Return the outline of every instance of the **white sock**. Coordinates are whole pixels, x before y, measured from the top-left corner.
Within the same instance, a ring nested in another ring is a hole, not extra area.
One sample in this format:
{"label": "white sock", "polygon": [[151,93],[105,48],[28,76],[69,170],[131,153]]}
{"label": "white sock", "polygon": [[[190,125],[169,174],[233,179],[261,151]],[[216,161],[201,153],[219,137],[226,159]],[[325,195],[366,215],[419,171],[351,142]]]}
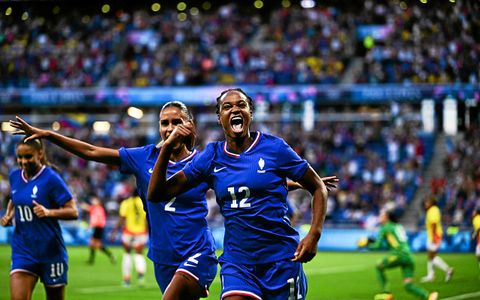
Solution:
{"label": "white sock", "polygon": [[130,276],[132,264],[132,258],[130,254],[128,253],[124,253],[122,259],[122,272],[124,280],[130,280]]}
{"label": "white sock", "polygon": [[428,260],[427,265],[427,277],[432,278],[434,277],[434,265],[433,260]]}
{"label": "white sock", "polygon": [[143,255],[139,254],[135,254],[134,257],[135,264],[136,270],[139,275],[141,275],[145,274],[146,270],[146,261]]}
{"label": "white sock", "polygon": [[441,257],[437,256],[434,257],[433,262],[434,266],[435,266],[439,268],[445,272],[447,272],[450,267],[449,266]]}

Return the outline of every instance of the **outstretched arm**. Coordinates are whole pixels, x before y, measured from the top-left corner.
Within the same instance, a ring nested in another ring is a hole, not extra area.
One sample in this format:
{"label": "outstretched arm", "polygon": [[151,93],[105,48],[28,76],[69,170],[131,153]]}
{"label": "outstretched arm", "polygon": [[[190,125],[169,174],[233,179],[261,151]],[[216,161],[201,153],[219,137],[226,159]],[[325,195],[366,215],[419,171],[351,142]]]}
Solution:
{"label": "outstretched arm", "polygon": [[80,140],[68,137],[49,130],[40,129],[29,124],[17,115],[16,120],[10,120],[10,125],[18,130],[12,134],[22,134],[27,136],[26,140],[42,138],[46,139],[64,149],[86,160],[91,160],[103,163],[115,165],[120,165],[120,155],[118,150],[104,147],[98,147]]}
{"label": "outstretched arm", "polygon": [[189,123],[180,125],[175,128],[164,143],[160,150],[160,153],[155,164],[149,183],[147,196],[148,200],[153,202],[168,201],[172,198],[180,194],[188,189],[188,179],[182,170],[167,179],[167,173],[168,161],[172,153],[174,146],[191,136],[191,130],[193,130],[193,126]]}
{"label": "outstretched arm", "polygon": [[307,262],[313,259],[317,252],[317,245],[320,238],[326,213],[327,199],[327,189],[325,185],[313,168],[309,167],[302,178],[299,183],[313,195],[312,206],[312,218],[310,230],[304,238],[300,242],[294,255],[293,261]]}
{"label": "outstretched arm", "polygon": [[[321,179],[325,185],[327,189],[328,193],[329,192],[337,188],[337,187],[339,180],[336,175],[331,176],[323,177]],[[298,189],[303,189],[303,186],[297,182],[289,180],[287,180],[288,191],[292,191]]]}

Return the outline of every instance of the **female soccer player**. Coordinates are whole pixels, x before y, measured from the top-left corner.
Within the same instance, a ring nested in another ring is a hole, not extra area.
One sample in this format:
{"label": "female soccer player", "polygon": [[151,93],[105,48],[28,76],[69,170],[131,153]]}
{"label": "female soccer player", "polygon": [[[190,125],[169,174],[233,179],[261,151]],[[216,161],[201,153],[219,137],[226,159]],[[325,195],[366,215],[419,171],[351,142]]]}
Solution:
{"label": "female soccer player", "polygon": [[[302,269],[302,263],[310,261],[316,254],[318,241],[322,231],[326,208],[327,188],[315,171],[290,148],[282,139],[259,132],[250,132],[253,110],[253,100],[240,89],[230,89],[221,93],[217,100],[217,116],[225,135],[225,141],[211,143],[181,171],[172,176],[168,170],[169,159],[177,144],[192,134],[193,126],[187,122],[178,125],[165,141],[154,168],[148,188],[148,199],[152,201],[168,201],[191,188],[206,183],[215,190],[217,201],[225,218],[224,252],[220,258],[221,265],[222,299],[234,300],[245,299],[305,299],[307,286],[305,275]],[[299,236],[286,217],[287,177],[298,182],[313,195],[312,216],[311,227],[305,238],[299,241]]]}
{"label": "female soccer player", "polygon": [[11,190],[7,212],[1,220],[3,226],[9,225],[15,216],[15,228],[11,243],[12,253],[12,260],[10,276],[10,291],[12,299],[30,299],[38,278],[43,282],[47,299],[64,299],[64,294],[68,271],[67,252],[61,232],[58,219],[70,220],[78,218],[78,212],[74,200],[65,183],[61,178],[47,163],[42,141],[38,139],[31,139],[27,141],[23,140],[18,144],[16,149],[17,161],[21,168],[11,172],[9,178]]}
{"label": "female soccer player", "polygon": [[443,236],[443,230],[441,220],[441,211],[436,203],[436,199],[432,196],[428,196],[424,202],[424,207],[426,212],[425,219],[425,224],[427,235],[427,246],[426,244],[428,258],[427,267],[427,275],[420,280],[423,282],[431,282],[435,280],[435,272],[434,267],[440,268],[441,270],[445,272],[445,282],[449,282],[454,272],[454,268],[450,266],[438,255],[438,251],[440,248]]}
{"label": "female soccer player", "polygon": [[[144,283],[144,275],[146,272],[146,263],[143,254],[143,249],[148,239],[148,234],[147,232],[148,226],[146,214],[143,208],[143,203],[140,197],[135,192],[135,194],[121,202],[119,213],[119,218],[115,227],[112,231],[110,236],[111,240],[115,240],[116,234],[123,227],[122,237],[121,238],[124,251],[122,259],[126,262],[122,264],[123,286],[127,287],[130,286],[131,276],[132,258],[138,277],[138,282],[141,287]],[[134,250],[133,258],[131,253]]]}
{"label": "female soccer player", "polygon": [[[17,121],[11,121],[11,125],[30,138],[45,138],[65,149],[85,159],[120,166],[120,171],[127,174],[132,174],[136,177],[137,191],[146,206],[149,223],[150,242],[148,256],[154,263],[155,275],[158,284],[163,294],[163,299],[197,299],[208,296],[208,289],[217,272],[217,260],[215,256],[214,240],[206,222],[207,208],[205,194],[208,188],[206,183],[200,184],[183,194],[170,198],[168,202],[156,203],[147,200],[147,188],[154,165],[160,150],[154,143],[143,147],[114,149],[99,147],[49,131],[36,128],[17,117]],[[175,101],[166,103],[162,108],[159,117],[161,139],[166,141],[178,124],[193,122],[193,116],[186,106],[182,102]],[[181,169],[198,154],[197,150],[188,148],[184,142],[174,145],[168,165],[168,173],[172,175]]]}

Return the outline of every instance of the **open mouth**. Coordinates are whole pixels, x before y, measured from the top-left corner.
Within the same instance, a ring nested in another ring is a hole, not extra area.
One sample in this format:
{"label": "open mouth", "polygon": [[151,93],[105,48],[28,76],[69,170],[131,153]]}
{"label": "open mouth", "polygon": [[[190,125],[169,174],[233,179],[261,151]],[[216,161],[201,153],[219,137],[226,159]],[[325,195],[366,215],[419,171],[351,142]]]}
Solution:
{"label": "open mouth", "polygon": [[243,118],[239,116],[234,116],[230,121],[231,126],[234,132],[237,133],[242,132],[243,130]]}

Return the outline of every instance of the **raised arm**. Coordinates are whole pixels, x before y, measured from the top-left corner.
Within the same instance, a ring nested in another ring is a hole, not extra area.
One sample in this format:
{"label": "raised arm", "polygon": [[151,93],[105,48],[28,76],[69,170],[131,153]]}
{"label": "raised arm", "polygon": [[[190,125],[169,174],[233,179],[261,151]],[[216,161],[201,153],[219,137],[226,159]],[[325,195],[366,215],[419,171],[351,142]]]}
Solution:
{"label": "raised arm", "polygon": [[27,136],[26,140],[40,138],[46,139],[64,149],[84,159],[114,165],[120,165],[120,155],[118,150],[104,147],[98,147],[80,140],[68,137],[49,130],[40,129],[29,124],[21,118],[17,116],[15,121],[10,119],[10,125],[18,130],[12,134],[22,134]]}
{"label": "raised arm", "polygon": [[169,201],[174,197],[189,189],[188,179],[182,170],[167,179],[167,172],[168,162],[173,150],[174,146],[191,136],[191,130],[193,130],[193,126],[189,123],[178,126],[174,129],[162,146],[149,181],[147,197],[149,201],[156,202],[165,201]]}
{"label": "raised arm", "polygon": [[302,178],[299,183],[312,194],[313,198],[312,203],[312,217],[310,230],[304,238],[300,242],[294,255],[293,261],[307,262],[313,259],[317,252],[317,245],[321,235],[326,214],[327,200],[327,189],[321,178],[318,175],[311,167],[309,167]]}

